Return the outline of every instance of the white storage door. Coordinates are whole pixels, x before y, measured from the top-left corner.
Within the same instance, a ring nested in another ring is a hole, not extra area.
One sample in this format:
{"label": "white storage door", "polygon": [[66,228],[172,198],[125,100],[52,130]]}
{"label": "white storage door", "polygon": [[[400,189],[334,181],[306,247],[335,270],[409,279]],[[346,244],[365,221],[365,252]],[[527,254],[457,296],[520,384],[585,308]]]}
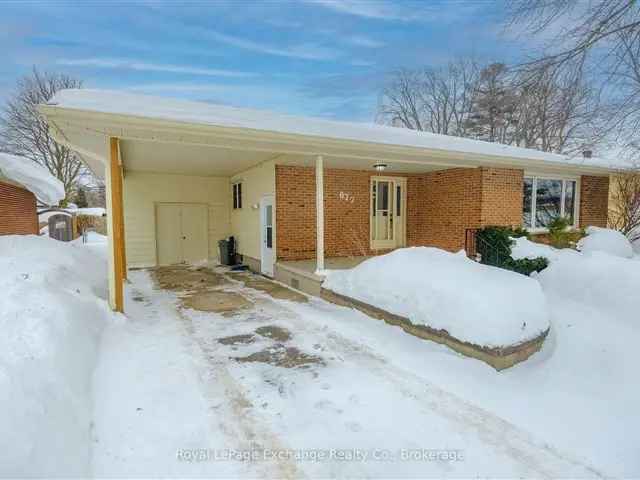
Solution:
{"label": "white storage door", "polygon": [[190,204],[164,203],[156,205],[156,229],[157,261],[158,265],[170,265],[184,263],[194,263],[208,259],[208,206],[203,204]]}
{"label": "white storage door", "polygon": [[182,242],[183,262],[190,263],[194,263],[208,259],[208,224],[207,220],[208,214],[208,209],[206,205],[196,204],[186,204],[182,206],[181,224],[182,228]]}
{"label": "white storage door", "polygon": [[156,207],[156,235],[157,261],[159,265],[170,265],[182,263],[183,259],[182,251],[181,226],[181,206],[177,204],[158,204]]}

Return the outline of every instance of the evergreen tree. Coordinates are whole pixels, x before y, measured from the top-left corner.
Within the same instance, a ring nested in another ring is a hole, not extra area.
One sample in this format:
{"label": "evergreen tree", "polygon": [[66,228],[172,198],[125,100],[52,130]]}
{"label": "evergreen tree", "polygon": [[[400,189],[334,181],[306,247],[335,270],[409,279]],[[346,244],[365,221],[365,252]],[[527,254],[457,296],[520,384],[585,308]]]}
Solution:
{"label": "evergreen tree", "polygon": [[512,128],[516,122],[515,116],[518,102],[517,95],[510,85],[507,67],[500,63],[493,63],[482,69],[472,104],[471,113],[467,121],[468,133],[473,137],[490,142],[511,143]]}
{"label": "evergreen tree", "polygon": [[78,190],[76,194],[74,202],[77,206],[79,208],[86,208],[88,207],[88,203],[87,199],[86,194],[83,188],[78,188]]}

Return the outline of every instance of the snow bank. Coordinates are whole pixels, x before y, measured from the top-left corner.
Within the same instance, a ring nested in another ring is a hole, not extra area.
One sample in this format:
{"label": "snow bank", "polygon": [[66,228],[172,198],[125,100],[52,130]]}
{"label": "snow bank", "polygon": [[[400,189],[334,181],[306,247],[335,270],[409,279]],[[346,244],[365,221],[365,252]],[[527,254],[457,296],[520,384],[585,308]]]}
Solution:
{"label": "snow bank", "polygon": [[79,215],[98,216],[100,217],[106,215],[106,209],[101,207],[90,207],[86,208],[79,208],[74,211]]}
{"label": "snow bank", "polygon": [[[573,256],[563,256],[541,272],[537,277],[545,292],[567,299],[571,299],[583,304],[611,314],[618,318],[638,319],[640,308],[640,268],[638,262],[601,252],[597,251],[592,253]],[[603,330],[608,327],[603,324]]]}
{"label": "snow bank", "polygon": [[536,337],[549,328],[549,315],[542,290],[536,280],[505,270],[477,263],[467,258],[463,252],[454,254],[435,248],[415,247],[396,250],[388,254],[369,259],[352,269],[330,271],[323,284],[325,288],[407,318],[415,324],[422,324],[435,329],[443,329],[456,338],[482,346],[497,347],[518,344]]}
{"label": "snow bank", "polygon": [[92,375],[96,357],[99,334],[105,319],[111,314],[106,304],[106,252],[101,252],[96,243],[93,249],[81,244],[58,242],[49,238],[33,236],[0,236],[0,332],[0,459],[0,477],[49,477],[53,476],[84,477],[88,476],[91,444]]}
{"label": "snow bank", "polygon": [[548,245],[535,242],[533,242],[524,237],[520,237],[518,238],[513,238],[514,242],[512,249],[511,257],[516,260],[521,259],[533,259],[539,257],[547,258],[551,262],[552,262],[564,256],[579,256],[580,253],[572,249],[558,249]]}
{"label": "snow bank", "polygon": [[631,258],[633,255],[633,247],[627,238],[620,232],[615,230],[591,226],[586,229],[587,235],[579,241],[577,246],[579,250],[585,253],[589,253],[598,251],[607,253],[624,258]]}
{"label": "snow bank", "polygon": [[49,205],[57,205],[65,196],[64,186],[60,181],[49,173],[47,169],[29,159],[0,152],[0,176],[3,176],[20,184],[30,191],[43,203]]}

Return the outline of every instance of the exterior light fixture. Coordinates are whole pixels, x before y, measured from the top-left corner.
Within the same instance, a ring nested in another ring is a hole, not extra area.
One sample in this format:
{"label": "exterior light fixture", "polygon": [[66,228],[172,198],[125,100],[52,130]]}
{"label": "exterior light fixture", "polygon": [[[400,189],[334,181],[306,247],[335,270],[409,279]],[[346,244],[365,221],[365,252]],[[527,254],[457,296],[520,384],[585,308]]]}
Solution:
{"label": "exterior light fixture", "polygon": [[376,163],[378,164],[374,164],[373,167],[376,171],[383,171],[387,168],[387,164],[383,163]]}

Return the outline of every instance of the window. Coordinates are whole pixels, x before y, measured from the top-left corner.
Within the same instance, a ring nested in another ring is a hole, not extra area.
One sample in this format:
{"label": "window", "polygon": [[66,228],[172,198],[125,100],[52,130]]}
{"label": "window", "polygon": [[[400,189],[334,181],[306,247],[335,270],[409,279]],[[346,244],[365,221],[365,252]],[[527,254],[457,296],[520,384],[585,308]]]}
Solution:
{"label": "window", "polygon": [[236,183],[232,185],[233,189],[233,209],[241,209],[242,207],[242,183]]}
{"label": "window", "polygon": [[525,177],[523,195],[523,224],[526,229],[544,229],[557,217],[568,217],[574,227],[576,222],[576,200],[577,184],[576,180],[570,180],[536,177]]}

